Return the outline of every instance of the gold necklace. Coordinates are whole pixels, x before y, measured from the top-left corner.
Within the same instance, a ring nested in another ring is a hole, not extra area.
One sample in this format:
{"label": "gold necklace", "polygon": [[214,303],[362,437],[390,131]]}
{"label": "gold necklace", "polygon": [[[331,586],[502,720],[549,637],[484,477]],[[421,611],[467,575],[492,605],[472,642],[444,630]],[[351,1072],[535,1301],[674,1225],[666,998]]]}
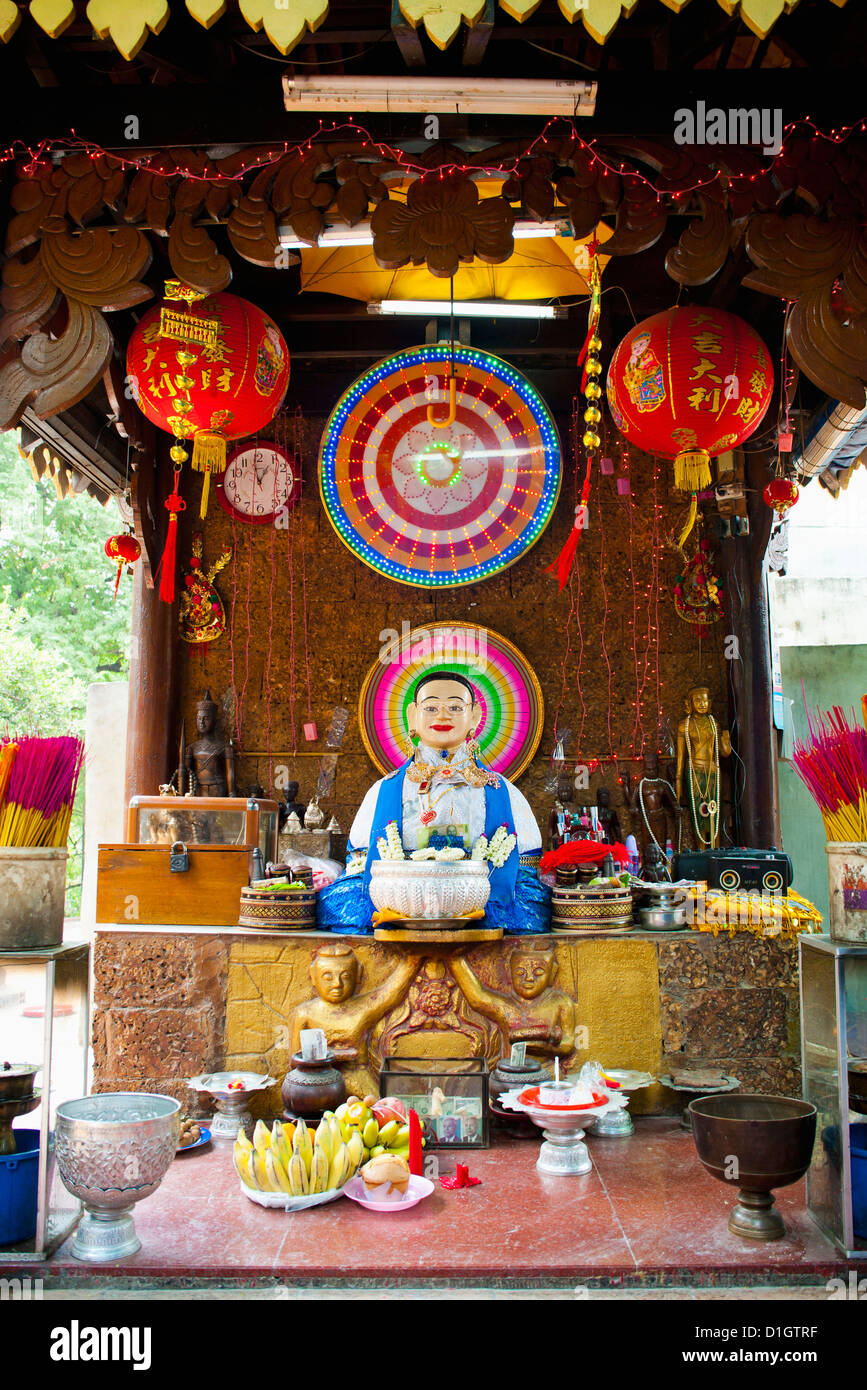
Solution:
{"label": "gold necklace", "polygon": [[418,785],[430,783],[436,775],[449,778],[457,771],[470,786],[477,787],[489,786],[496,787],[500,784],[499,777],[488,769],[479,766],[471,759],[457,768],[452,765],[453,754],[441,762],[431,763],[424,761],[416,750],[412,763],[408,769],[406,775],[409,781]]}

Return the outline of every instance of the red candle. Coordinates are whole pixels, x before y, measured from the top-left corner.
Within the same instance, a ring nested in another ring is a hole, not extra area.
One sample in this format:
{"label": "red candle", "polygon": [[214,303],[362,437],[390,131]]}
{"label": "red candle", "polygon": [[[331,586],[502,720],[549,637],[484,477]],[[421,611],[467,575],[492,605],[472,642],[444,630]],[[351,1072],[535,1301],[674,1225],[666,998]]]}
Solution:
{"label": "red candle", "polygon": [[423,1177],[423,1152],[421,1138],[421,1127],[418,1114],[414,1109],[410,1109],[408,1121],[409,1125],[409,1148],[408,1159],[410,1174]]}

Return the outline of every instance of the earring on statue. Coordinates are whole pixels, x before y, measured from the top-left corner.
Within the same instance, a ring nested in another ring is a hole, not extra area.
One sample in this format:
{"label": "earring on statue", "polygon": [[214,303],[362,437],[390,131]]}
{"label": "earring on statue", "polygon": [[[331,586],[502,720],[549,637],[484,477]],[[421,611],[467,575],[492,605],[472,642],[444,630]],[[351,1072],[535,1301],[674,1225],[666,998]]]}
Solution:
{"label": "earring on statue", "polygon": [[403,741],[403,746],[409,758],[414,758],[417,750],[415,745],[412,740],[415,731],[411,730],[408,730],[405,735]]}
{"label": "earring on statue", "polygon": [[467,746],[470,756],[474,759],[479,756],[481,749],[480,745],[475,736],[476,731],[474,729],[467,739]]}

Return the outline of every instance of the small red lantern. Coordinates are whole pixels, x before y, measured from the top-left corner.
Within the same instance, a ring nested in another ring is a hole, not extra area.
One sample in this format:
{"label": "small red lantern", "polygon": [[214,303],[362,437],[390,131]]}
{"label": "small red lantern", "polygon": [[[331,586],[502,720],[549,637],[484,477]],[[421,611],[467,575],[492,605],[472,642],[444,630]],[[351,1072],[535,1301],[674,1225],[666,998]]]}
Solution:
{"label": "small red lantern", "polygon": [[763,498],[767,505],[771,507],[782,517],[797,502],[799,495],[799,488],[793,480],[785,477],[774,477],[765,487],[763,491]]}
{"label": "small red lantern", "polygon": [[666,310],[641,322],[626,335],[614,353],[608,373],[607,392],[611,414],[619,430],[639,448],[675,461],[675,487],[693,494],[711,485],[710,458],[739,445],[756,430],[770,404],[774,378],[771,358],[761,338],[748,324],[733,314],[697,305]]}
{"label": "small red lantern", "polygon": [[104,547],[106,555],[112,560],[117,562],[117,573],[114,588],[114,598],[116,599],[121,575],[124,565],[133,565],[141,556],[141,545],[132,533],[122,533],[108,538]]}
{"label": "small red lantern", "polygon": [[289,382],[290,360],[285,341],[273,320],[255,305],[228,293],[217,293],[193,303],[197,293],[174,281],[166,284],[167,299],[147,312],[134,329],[127,349],[127,371],[139,407],[154,424],[181,439],[192,439],[192,467],[205,473],[200,516],[206,515],[210,473],[225,471],[227,442],[251,435],[269,423],[282,403]]}

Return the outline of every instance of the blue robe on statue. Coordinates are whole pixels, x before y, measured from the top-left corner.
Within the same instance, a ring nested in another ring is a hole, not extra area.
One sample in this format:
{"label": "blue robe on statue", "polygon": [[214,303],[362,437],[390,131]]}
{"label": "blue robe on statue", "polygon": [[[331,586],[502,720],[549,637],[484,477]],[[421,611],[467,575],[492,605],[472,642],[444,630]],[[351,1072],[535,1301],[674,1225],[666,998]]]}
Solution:
{"label": "blue robe on statue", "polygon": [[[374,909],[369,892],[371,866],[380,856],[378,841],[392,820],[403,833],[404,782],[412,760],[408,760],[398,770],[378,783],[363,872],[349,873],[317,893],[317,924],[320,929],[348,935],[371,935]],[[491,892],[485,911],[484,926],[502,929],[505,934],[540,934],[549,931],[551,891],[539,880],[533,863],[522,864],[517,843],[504,865],[490,869]],[[516,834],[509,784],[500,776],[497,785],[484,787],[485,810],[484,831],[489,841],[498,828],[505,825],[510,834]],[[346,862],[358,861],[359,849],[350,844]],[[536,861],[541,848],[526,858]]]}

